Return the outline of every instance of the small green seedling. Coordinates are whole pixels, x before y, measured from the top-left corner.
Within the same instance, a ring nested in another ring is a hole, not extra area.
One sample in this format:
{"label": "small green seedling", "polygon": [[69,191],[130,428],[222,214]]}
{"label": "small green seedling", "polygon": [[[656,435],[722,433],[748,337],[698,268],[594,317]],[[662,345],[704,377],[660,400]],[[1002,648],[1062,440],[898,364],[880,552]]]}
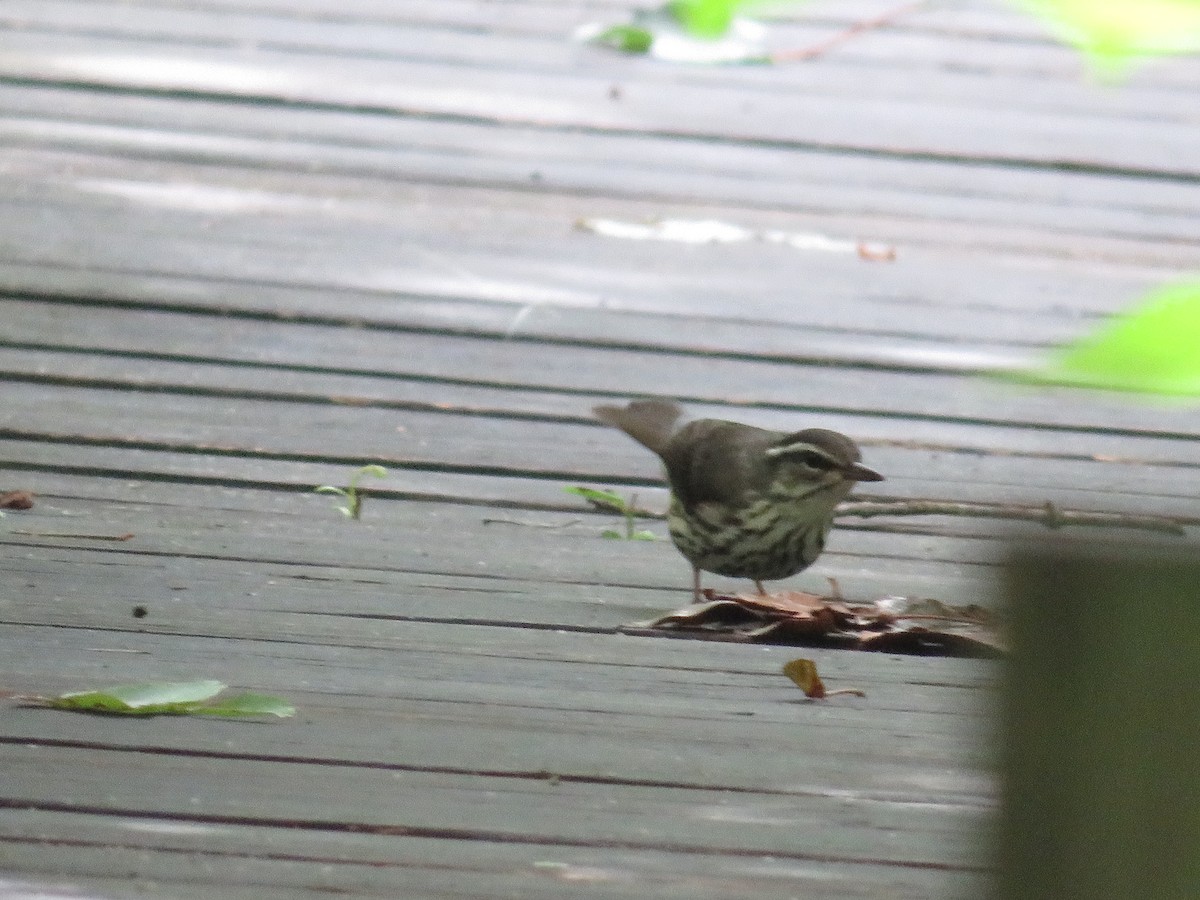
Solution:
{"label": "small green seedling", "polygon": [[289,717],[295,715],[295,708],[282,699],[265,695],[248,693],[217,700],[213,699],[227,686],[214,680],[123,685],[96,690],[66,693],[55,697],[27,696],[20,699],[29,704],[57,709],[104,714],[140,716],[159,715],[203,715],[227,717],[266,716]]}
{"label": "small green seedling", "polygon": [[569,486],[564,488],[566,492],[580,496],[596,509],[615,512],[624,517],[624,530],[607,529],[602,532],[603,537],[611,539],[640,540],[656,540],[656,535],[648,530],[635,530],[635,518],[649,516],[648,511],[636,507],[637,494],[633,494],[628,501],[614,491],[596,489],[583,486]]}
{"label": "small green seedling", "polygon": [[336,507],[346,518],[360,519],[366,491],[359,488],[359,482],[366,475],[371,475],[378,478],[386,478],[387,472],[383,466],[371,464],[361,467],[352,474],[347,487],[343,488],[330,485],[322,485],[315,488],[313,492],[320,493],[334,494],[344,498],[345,503]]}

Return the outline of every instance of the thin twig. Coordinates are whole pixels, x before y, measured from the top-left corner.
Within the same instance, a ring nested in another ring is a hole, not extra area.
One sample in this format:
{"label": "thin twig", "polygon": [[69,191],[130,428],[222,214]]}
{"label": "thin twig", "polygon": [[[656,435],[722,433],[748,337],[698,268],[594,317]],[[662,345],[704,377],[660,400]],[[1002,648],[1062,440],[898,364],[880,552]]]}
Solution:
{"label": "thin twig", "polygon": [[918,0],[892,9],[873,18],[860,21],[837,33],[830,38],[805,48],[772,52],[768,58],[773,63],[804,61],[819,57],[835,47],[865,32],[885,25],[926,5],[929,0]]}
{"label": "thin twig", "polygon": [[484,518],[481,523],[485,525],[492,524],[507,524],[534,528],[555,529],[561,529],[573,526],[579,524],[582,520],[578,519],[574,519],[561,523],[550,523],[523,521],[514,519],[502,518]]}
{"label": "thin twig", "polygon": [[127,533],[116,535],[107,534],[79,533],[48,531],[14,530],[8,533],[25,536],[48,538],[62,538],[124,542],[134,538],[134,533]]}
{"label": "thin twig", "polygon": [[1183,536],[1185,532],[1183,525],[1167,517],[1105,513],[1061,509],[1048,500],[1042,507],[1010,505],[916,500],[912,501],[852,501],[839,505],[836,512],[837,517],[856,517],[934,515],[1006,519],[1038,522],[1052,529],[1069,526],[1129,528]]}

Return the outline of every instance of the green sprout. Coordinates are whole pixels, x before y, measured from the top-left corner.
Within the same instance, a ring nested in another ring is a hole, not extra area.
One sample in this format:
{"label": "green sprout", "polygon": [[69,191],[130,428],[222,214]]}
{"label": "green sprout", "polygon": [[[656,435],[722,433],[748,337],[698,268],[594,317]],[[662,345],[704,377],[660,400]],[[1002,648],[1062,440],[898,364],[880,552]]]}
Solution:
{"label": "green sprout", "polygon": [[581,497],[598,510],[614,512],[624,517],[624,530],[607,529],[602,532],[602,537],[612,539],[637,540],[656,540],[656,535],[648,530],[639,530],[635,528],[635,520],[639,517],[648,517],[653,515],[650,511],[636,507],[637,495],[633,494],[628,501],[614,491],[591,488],[583,486],[568,486],[563,490]]}
{"label": "green sprout", "polygon": [[371,464],[361,467],[352,474],[347,487],[343,488],[330,485],[322,485],[315,488],[314,492],[319,493],[334,494],[344,498],[345,503],[336,507],[346,518],[360,519],[365,496],[365,490],[359,488],[359,482],[364,476],[369,474],[378,478],[386,478],[387,472],[383,466]]}

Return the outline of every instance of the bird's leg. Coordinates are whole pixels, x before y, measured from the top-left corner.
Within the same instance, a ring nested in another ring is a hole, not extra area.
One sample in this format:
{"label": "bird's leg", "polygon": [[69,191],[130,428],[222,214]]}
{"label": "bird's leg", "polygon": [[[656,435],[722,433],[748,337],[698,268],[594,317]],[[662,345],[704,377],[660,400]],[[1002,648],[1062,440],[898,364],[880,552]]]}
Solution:
{"label": "bird's leg", "polygon": [[697,567],[693,565],[693,602],[698,603],[702,601],[701,586],[701,570]]}
{"label": "bird's leg", "polygon": [[759,594],[763,596],[767,596],[767,592],[764,587],[761,580],[755,579],[754,583]]}

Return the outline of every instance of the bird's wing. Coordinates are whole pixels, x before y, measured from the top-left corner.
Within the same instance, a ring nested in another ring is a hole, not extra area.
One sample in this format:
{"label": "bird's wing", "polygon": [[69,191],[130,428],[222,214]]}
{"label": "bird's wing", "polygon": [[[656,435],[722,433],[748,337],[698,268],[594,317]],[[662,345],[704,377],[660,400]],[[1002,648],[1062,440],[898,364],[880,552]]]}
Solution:
{"label": "bird's wing", "polygon": [[672,488],[685,506],[703,503],[737,504],[770,473],[763,453],[776,436],[774,432],[719,420],[697,420],[685,426],[672,438],[663,455]]}

